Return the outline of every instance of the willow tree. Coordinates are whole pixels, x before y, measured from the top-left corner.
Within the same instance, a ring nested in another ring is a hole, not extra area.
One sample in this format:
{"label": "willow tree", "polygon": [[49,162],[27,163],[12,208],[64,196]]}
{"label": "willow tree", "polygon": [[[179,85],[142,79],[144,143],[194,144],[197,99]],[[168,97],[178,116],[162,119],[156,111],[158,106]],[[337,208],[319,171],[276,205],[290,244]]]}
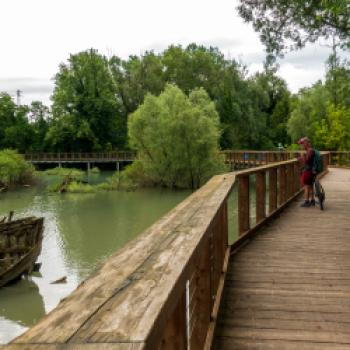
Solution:
{"label": "willow tree", "polygon": [[[197,188],[221,167],[218,155],[220,134],[219,127],[219,118],[213,102],[209,98],[204,89],[197,89],[191,92],[188,96],[177,87],[173,85],[167,85],[164,91],[158,97],[148,94],[143,103],[129,118],[128,129],[131,146],[137,150],[145,175],[156,184],[172,188],[176,187]],[[135,167],[139,166],[135,162]]]}

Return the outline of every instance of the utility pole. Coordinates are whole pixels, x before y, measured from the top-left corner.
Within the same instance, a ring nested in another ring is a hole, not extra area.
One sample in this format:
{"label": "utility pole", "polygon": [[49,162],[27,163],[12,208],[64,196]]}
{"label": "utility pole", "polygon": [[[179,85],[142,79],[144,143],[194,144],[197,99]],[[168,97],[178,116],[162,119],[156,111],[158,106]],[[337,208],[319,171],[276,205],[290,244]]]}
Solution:
{"label": "utility pole", "polygon": [[18,89],[16,92],[17,101],[17,105],[18,107],[21,103],[21,99],[22,91]]}

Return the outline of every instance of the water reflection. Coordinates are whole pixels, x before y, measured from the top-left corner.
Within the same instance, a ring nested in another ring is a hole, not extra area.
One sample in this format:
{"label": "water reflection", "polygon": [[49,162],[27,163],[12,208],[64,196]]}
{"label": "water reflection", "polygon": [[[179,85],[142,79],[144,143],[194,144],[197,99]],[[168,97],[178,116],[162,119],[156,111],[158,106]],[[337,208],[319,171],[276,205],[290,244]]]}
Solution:
{"label": "water reflection", "polygon": [[43,298],[39,292],[39,288],[33,280],[27,279],[22,279],[18,282],[0,289],[0,316],[9,320],[17,322],[23,326],[29,327],[33,325],[45,314],[45,310]]}
{"label": "water reflection", "polygon": [[45,315],[45,308],[43,298],[39,291],[39,288],[33,280],[27,279],[23,279],[18,282],[0,289],[0,343],[7,343],[15,337],[18,336],[29,327],[37,323],[39,319]]}

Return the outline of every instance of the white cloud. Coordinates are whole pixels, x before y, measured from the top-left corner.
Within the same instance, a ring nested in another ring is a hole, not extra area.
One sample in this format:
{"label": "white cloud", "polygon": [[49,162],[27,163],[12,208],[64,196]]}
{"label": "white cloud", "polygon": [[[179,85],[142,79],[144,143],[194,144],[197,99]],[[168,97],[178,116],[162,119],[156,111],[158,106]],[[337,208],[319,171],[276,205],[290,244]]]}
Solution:
{"label": "white cloud", "polygon": [[[0,17],[0,30],[2,34],[0,61],[0,90],[6,90],[13,94],[17,88],[23,91],[24,103],[39,98],[49,103],[50,90],[53,86],[50,80],[57,71],[60,62],[66,61],[70,54],[92,47],[107,55],[114,54],[126,58],[131,54],[138,54],[151,49],[159,52],[171,44],[180,44],[184,46],[193,42],[206,45],[218,46],[227,57],[240,58],[253,69],[259,68],[264,57],[264,51],[257,35],[249,25],[244,23],[237,14],[235,8],[237,0],[222,0],[218,2],[206,0],[180,0],[176,1],[162,0],[130,0],[126,1],[106,0],[1,0]],[[287,56],[281,66],[281,76],[285,77],[293,90],[309,84],[322,77],[324,70],[324,60],[330,50],[323,48],[321,56],[319,47],[308,49]],[[34,78],[31,83],[26,77]],[[310,73],[311,62],[313,67]]]}

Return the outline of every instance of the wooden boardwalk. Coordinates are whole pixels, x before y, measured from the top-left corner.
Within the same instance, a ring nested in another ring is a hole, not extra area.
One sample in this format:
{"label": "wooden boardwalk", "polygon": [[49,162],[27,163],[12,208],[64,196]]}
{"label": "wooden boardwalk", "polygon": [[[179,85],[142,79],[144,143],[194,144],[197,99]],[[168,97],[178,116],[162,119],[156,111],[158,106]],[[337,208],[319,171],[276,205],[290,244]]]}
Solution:
{"label": "wooden boardwalk", "polygon": [[260,231],[258,235],[231,257],[228,269],[216,330],[214,349],[253,350],[339,350],[350,349],[350,171],[343,169],[331,169],[322,181],[327,195],[326,210],[322,212],[317,208],[300,208],[301,198],[290,205],[281,216]]}

